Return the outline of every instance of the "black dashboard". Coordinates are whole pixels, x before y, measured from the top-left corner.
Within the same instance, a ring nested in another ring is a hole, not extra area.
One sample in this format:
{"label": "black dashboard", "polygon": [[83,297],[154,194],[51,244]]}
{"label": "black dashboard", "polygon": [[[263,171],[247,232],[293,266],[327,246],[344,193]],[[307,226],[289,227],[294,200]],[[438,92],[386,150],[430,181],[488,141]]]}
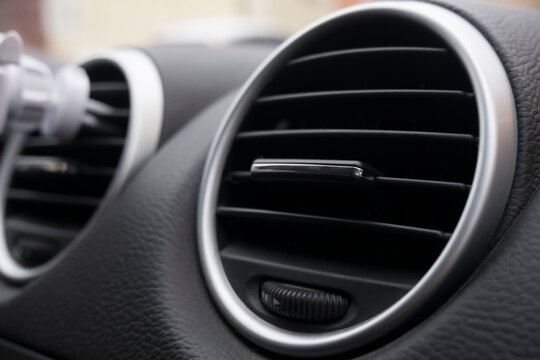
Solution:
{"label": "black dashboard", "polygon": [[[0,359],[255,359],[308,358],[370,359],[534,359],[540,357],[540,197],[540,11],[477,3],[436,1],[381,1],[350,7],[317,22],[280,44],[254,42],[218,47],[171,45],[134,49],[113,49],[80,65],[90,74],[92,107],[88,110],[100,127],[79,134],[72,144],[59,144],[34,137],[12,148],[9,139],[4,139],[1,182],[3,201],[0,259]],[[46,165],[63,165],[74,171],[43,171]]]}

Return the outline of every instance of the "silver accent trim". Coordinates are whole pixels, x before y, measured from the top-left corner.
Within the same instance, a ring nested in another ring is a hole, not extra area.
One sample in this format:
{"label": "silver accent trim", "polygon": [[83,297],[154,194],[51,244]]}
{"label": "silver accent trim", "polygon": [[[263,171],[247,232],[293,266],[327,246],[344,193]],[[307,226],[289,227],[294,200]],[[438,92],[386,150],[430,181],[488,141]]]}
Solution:
{"label": "silver accent trim", "polygon": [[[256,71],[244,86],[226,115],[212,146],[205,167],[199,201],[198,228],[200,259],[209,290],[222,313],[239,332],[262,347],[282,354],[308,357],[329,355],[360,347],[374,340],[379,339],[411,320],[431,298],[443,292],[445,287],[455,285],[471,273],[480,258],[487,250],[507,200],[513,178],[517,149],[517,127],[513,94],[504,68],[493,48],[480,32],[465,19],[451,11],[436,5],[412,1],[385,1],[356,6],[339,11],[326,17],[305,29],[281,45]],[[217,244],[215,215],[219,185],[227,156],[234,137],[250,103],[263,87],[266,79],[274,75],[280,66],[288,59],[291,47],[302,41],[302,37],[320,25],[343,16],[373,17],[382,14],[397,15],[416,22],[430,29],[442,37],[461,59],[470,77],[477,97],[480,126],[479,152],[474,181],[463,213],[450,240],[440,256],[430,269],[411,291],[386,310],[362,323],[350,327],[329,332],[308,334],[285,330],[264,321],[251,311],[236,294],[228,280],[222,265]]]}
{"label": "silver accent trim", "polygon": [[343,182],[357,182],[361,180],[363,175],[362,163],[355,161],[323,160],[291,159],[256,159],[252,164],[250,171],[253,178],[260,179],[306,179],[323,180]]}
{"label": "silver accent trim", "polygon": [[79,172],[76,166],[71,162],[61,158],[53,157],[25,156],[23,156],[18,158],[15,165],[15,170],[27,173],[42,173],[40,172],[59,174],[76,174]]}
{"label": "silver accent trim", "polygon": [[[117,65],[125,75],[130,90],[130,117],[124,149],[115,174],[99,207],[77,237],[60,253],[50,261],[39,266],[30,268],[22,266],[12,258],[5,239],[5,217],[4,212],[6,191],[9,184],[11,173],[6,179],[6,174],[0,174],[4,180],[0,185],[0,198],[2,202],[0,209],[0,273],[9,280],[15,282],[25,282],[47,271],[57,264],[68,251],[76,244],[77,240],[96,220],[112,198],[118,193],[127,178],[155,152],[159,142],[163,117],[164,98],[161,78],[154,63],[143,51],[136,49],[116,49],[88,59],[85,63],[90,63],[96,61],[110,61]],[[17,141],[12,141],[12,145],[3,151],[13,151],[12,146],[20,146]]]}

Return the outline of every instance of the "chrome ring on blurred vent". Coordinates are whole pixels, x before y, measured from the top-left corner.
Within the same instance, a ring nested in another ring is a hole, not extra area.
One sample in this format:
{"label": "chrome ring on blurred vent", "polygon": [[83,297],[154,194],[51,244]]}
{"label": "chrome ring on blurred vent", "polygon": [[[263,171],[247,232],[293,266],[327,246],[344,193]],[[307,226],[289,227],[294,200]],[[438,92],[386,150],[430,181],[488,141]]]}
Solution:
{"label": "chrome ring on blurred vent", "polygon": [[[126,180],[157,148],[161,131],[164,101],[161,79],[157,69],[151,59],[142,51],[135,49],[117,49],[89,59],[82,64],[103,61],[112,62],[120,68],[126,79],[129,89],[130,111],[125,144],[113,178],[100,204],[84,228],[90,227],[105,206],[118,192]],[[5,233],[5,209],[7,190],[11,177],[12,164],[2,164],[3,171],[0,175],[0,198],[2,202],[0,209],[0,274],[10,281],[17,282],[27,281],[45,272],[55,265],[62,257],[75,244],[76,239],[72,240],[60,253],[44,264],[34,267],[25,267],[13,258],[7,244]],[[8,141],[4,152],[18,152],[22,148],[21,139],[13,139]],[[84,229],[78,233],[84,233]]]}
{"label": "chrome ring on blurred vent", "polygon": [[[312,25],[284,43],[259,68],[243,88],[224,120],[207,159],[200,193],[198,219],[198,238],[201,263],[208,287],[217,305],[228,321],[241,333],[255,343],[269,350],[288,355],[309,357],[330,355],[363,346],[375,340],[380,340],[408,322],[432,299],[449,284],[455,284],[470,273],[480,257],[486,252],[505,205],[512,183],[517,151],[517,133],[516,116],[512,90],[504,68],[492,46],[478,30],[461,16],[440,6],[412,1],[395,2],[385,1],[352,7],[333,14]],[[264,320],[253,312],[238,296],[228,279],[221,261],[216,230],[216,209],[223,170],[235,136],[250,105],[267,81],[287,59],[291,47],[301,46],[306,35],[320,26],[344,16],[357,16],[356,21],[367,19],[375,20],[381,15],[398,16],[418,24],[442,38],[457,55],[466,69],[471,80],[477,100],[480,129],[479,150],[475,176],[465,208],[450,240],[437,260],[414,288],[390,307],[368,320],[346,328],[320,333],[305,333],[283,329]]]}

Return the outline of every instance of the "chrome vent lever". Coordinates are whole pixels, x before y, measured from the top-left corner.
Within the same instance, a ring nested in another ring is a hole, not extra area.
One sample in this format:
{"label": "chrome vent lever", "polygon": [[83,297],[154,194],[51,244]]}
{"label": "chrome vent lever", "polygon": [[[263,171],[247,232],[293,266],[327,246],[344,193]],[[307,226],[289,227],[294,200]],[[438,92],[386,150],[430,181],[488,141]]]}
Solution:
{"label": "chrome vent lever", "polygon": [[368,165],[359,161],[345,160],[283,159],[257,159],[252,163],[251,170],[251,176],[255,179],[259,179],[278,180],[282,179],[287,180],[310,180],[354,183],[362,180],[380,173]]}

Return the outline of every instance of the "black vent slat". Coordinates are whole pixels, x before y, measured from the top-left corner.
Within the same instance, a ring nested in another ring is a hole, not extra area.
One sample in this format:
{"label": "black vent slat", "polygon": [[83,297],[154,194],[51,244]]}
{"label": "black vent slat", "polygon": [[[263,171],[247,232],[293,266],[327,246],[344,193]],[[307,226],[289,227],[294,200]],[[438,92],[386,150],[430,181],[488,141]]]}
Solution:
{"label": "black vent slat", "polygon": [[375,185],[370,181],[355,183],[337,183],[314,181],[251,181],[235,183],[225,183],[230,192],[222,196],[221,206],[264,209],[281,212],[300,213],[325,217],[344,218],[354,220],[371,221],[423,228],[435,229],[447,232],[452,232],[458,219],[468,193],[464,191],[441,191],[437,188],[430,187],[386,185],[382,184]]}
{"label": "black vent slat", "polygon": [[106,82],[102,81],[104,82],[93,82],[91,85],[90,91],[91,93],[104,92],[120,92],[124,94],[128,91],[128,87],[126,83],[122,81],[114,82]]}
{"label": "black vent slat", "polygon": [[29,139],[24,151],[24,155],[29,156],[43,156],[60,158],[85,164],[91,167],[103,167],[110,168],[115,167],[120,158],[124,145],[124,139],[120,137],[94,136],[87,136],[68,144],[59,144],[54,140],[34,138]]}
{"label": "black vent slat", "polygon": [[42,203],[67,206],[88,207],[97,207],[102,199],[99,198],[80,196],[57,194],[21,189],[10,189],[8,193],[8,199],[11,201]]}
{"label": "black vent slat", "polygon": [[92,99],[90,106],[91,111],[104,114],[103,110],[107,107],[99,106],[101,107],[94,106],[98,101],[110,106],[106,113],[124,113],[126,110],[119,110],[122,108],[127,108],[129,105],[129,101],[128,86],[126,82],[122,81],[118,81],[116,82],[113,81],[109,82],[94,82],[91,84],[90,95]]}
{"label": "black vent slat", "polygon": [[90,100],[87,106],[87,111],[92,114],[99,116],[112,117],[125,117],[129,116],[129,109],[121,108],[117,108],[100,101]]}
{"label": "black vent slat", "polygon": [[104,177],[109,178],[113,176],[116,168],[110,167],[95,167],[84,164],[68,159],[43,156],[20,156],[18,159],[15,167],[16,175],[21,176],[66,176],[81,176]]}
{"label": "black vent slat", "polygon": [[309,137],[316,138],[332,138],[338,140],[341,138],[356,138],[360,141],[367,138],[371,139],[392,140],[397,138],[412,141],[430,141],[461,142],[476,143],[478,139],[474,136],[469,134],[441,133],[431,132],[403,131],[377,130],[362,130],[340,129],[307,129],[305,130],[276,130],[258,131],[240,132],[237,136],[237,140],[243,140],[247,139],[257,141],[266,138],[272,138],[283,139],[288,137],[292,137],[300,139]]}
{"label": "black vent slat", "polygon": [[[422,96],[393,96],[386,98],[379,93],[374,96],[369,96],[364,93],[357,94],[353,92],[349,95],[343,96],[334,92],[335,96],[317,96],[283,101],[271,96],[268,103],[258,103],[251,108],[250,117],[256,120],[243,123],[242,131],[254,130],[287,129],[347,128],[351,129],[394,130],[435,132],[478,134],[478,123],[475,119],[477,115],[474,99],[461,93],[449,96],[435,96],[428,99]],[[386,106],[390,100],[393,106]],[[428,101],[430,106],[425,106]]]}
{"label": "black vent slat", "polygon": [[418,98],[427,100],[434,99],[457,99],[465,101],[474,101],[474,96],[472,93],[455,90],[433,90],[393,89],[391,90],[347,90],[325,91],[310,92],[275,95],[260,97],[257,101],[258,104],[273,104],[289,102],[310,102],[324,100],[330,100],[342,98],[357,99],[363,99],[382,98],[391,100],[393,98]]}
{"label": "black vent slat", "polygon": [[[377,185],[382,185],[386,187],[413,188],[418,187],[435,189],[439,191],[447,191],[468,192],[470,189],[470,185],[463,183],[414,179],[400,178],[390,177],[374,176],[366,180],[373,181],[377,187]],[[254,181],[250,171],[232,171],[225,177],[225,179],[234,183],[246,181]],[[276,180],[258,179],[255,181],[274,181]],[[278,180],[282,182],[287,180]]]}
{"label": "black vent slat", "polygon": [[97,135],[97,136],[105,134],[112,136],[117,136],[122,135],[124,130],[122,124],[117,121],[111,121],[108,119],[104,119],[91,114],[87,114],[84,119],[82,124],[81,133],[84,134]]}
{"label": "black vent slat", "polygon": [[41,191],[58,194],[75,195],[98,197],[103,196],[107,189],[109,183],[115,172],[115,167],[94,166],[64,158],[59,158],[43,156],[33,156],[23,155],[17,160],[11,186],[12,188],[27,189],[32,189],[36,191]]}
{"label": "black vent slat", "polygon": [[[78,139],[75,142],[61,145],[62,146],[74,148],[93,148],[97,147],[122,148],[125,142],[124,138],[120,137],[115,137],[93,136],[94,137],[89,137]],[[50,147],[54,148],[60,146],[57,140],[39,137],[32,137],[28,139],[24,149],[38,149]]]}
{"label": "black vent slat", "polygon": [[302,214],[282,212],[258,209],[232,207],[220,206],[217,210],[217,215],[222,216],[259,219],[278,222],[281,221],[307,223],[318,223],[362,229],[368,229],[374,231],[389,233],[397,233],[404,236],[406,235],[421,239],[426,239],[426,238],[445,243],[449,238],[451,234],[436,230],[394,224],[369,221],[354,220]]}
{"label": "black vent slat", "polygon": [[437,189],[435,190],[440,191],[446,191],[469,192],[471,186],[469,184],[453,182],[439,181],[434,181],[418,179],[395,178],[389,177],[375,177],[374,181],[376,185],[381,185],[389,187],[412,188]]}
{"label": "black vent slat", "polygon": [[361,48],[332,51],[314,54],[309,55],[294,59],[288,62],[288,66],[304,65],[311,62],[320,62],[331,59],[334,60],[344,58],[357,60],[367,57],[374,57],[379,60],[384,57],[409,55],[417,57],[422,57],[421,60],[426,61],[426,56],[430,62],[431,61],[438,58],[446,58],[448,52],[445,48],[423,47],[373,47],[369,48]]}
{"label": "black vent slat", "polygon": [[11,188],[27,189],[54,194],[96,197],[102,197],[106,192],[113,176],[75,175],[59,175],[47,173],[33,173],[15,172],[12,181]]}

